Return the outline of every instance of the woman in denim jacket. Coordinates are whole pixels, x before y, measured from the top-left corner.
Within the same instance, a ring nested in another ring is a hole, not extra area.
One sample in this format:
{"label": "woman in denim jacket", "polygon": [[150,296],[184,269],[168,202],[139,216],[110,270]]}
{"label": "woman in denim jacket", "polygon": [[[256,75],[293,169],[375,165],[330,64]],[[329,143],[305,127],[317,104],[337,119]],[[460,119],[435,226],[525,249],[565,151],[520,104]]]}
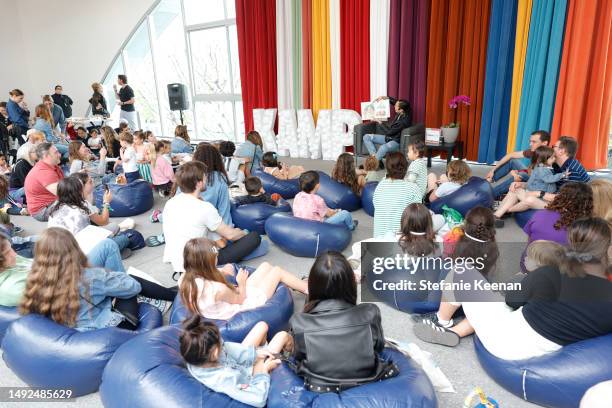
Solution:
{"label": "woman in denim jacket", "polygon": [[188,371],[199,381],[207,387],[216,392],[223,393],[240,402],[255,407],[262,407],[266,405],[270,382],[269,373],[280,364],[280,360],[274,357],[284,349],[292,347],[292,339],[285,331],[277,333],[265,348],[256,348],[265,343],[268,327],[265,322],[258,322],[241,343],[224,342],[216,325],[195,314],[184,322],[180,338],[180,351],[187,364]]}
{"label": "woman in denim jacket", "polygon": [[57,323],[83,331],[112,327],[134,330],[138,324],[138,306],[136,295],[141,294],[147,297],[172,301],[176,294],[176,288],[168,289],[143,279],[131,276],[123,272],[113,272],[100,268],[89,267],[87,258],[70,232],[62,228],[51,227],[45,230],[36,243],[34,261],[27,279],[25,290],[20,307],[21,314],[37,313],[50,318]]}

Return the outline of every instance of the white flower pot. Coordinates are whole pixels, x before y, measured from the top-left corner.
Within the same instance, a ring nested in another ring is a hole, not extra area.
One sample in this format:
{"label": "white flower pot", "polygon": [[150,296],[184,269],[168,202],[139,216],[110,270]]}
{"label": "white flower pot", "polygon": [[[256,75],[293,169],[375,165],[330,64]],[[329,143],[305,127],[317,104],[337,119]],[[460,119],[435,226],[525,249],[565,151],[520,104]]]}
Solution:
{"label": "white flower pot", "polygon": [[444,139],[444,143],[447,144],[454,143],[457,139],[459,132],[460,127],[455,127],[451,128],[447,127],[442,127],[442,135]]}

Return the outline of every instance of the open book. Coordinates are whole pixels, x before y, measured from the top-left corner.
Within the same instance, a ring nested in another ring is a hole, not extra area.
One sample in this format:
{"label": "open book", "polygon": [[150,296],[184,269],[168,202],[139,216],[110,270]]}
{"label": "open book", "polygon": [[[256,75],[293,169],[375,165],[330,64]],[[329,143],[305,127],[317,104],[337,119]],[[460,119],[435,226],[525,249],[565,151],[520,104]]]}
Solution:
{"label": "open book", "polygon": [[101,241],[105,239],[111,235],[111,231],[97,226],[89,225],[80,231],[74,236],[81,249],[85,254],[89,254],[94,247],[98,245]]}

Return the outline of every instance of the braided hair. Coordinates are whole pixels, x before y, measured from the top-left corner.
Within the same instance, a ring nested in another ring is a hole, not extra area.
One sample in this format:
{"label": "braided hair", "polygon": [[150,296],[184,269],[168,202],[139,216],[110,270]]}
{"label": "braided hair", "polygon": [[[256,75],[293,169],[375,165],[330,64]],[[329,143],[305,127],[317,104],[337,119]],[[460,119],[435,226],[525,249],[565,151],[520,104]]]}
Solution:
{"label": "braided hair", "polygon": [[490,209],[480,206],[471,209],[466,215],[463,227],[463,234],[457,243],[453,254],[453,258],[473,258],[471,259],[481,258],[484,267],[479,272],[486,277],[494,270],[499,254],[499,250],[495,238],[495,219],[493,213]]}

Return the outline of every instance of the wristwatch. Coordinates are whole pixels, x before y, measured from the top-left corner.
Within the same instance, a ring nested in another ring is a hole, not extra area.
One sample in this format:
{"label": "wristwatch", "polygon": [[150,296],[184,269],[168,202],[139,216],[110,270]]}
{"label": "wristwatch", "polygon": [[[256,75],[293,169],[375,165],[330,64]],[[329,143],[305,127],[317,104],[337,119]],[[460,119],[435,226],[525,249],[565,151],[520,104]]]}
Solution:
{"label": "wristwatch", "polygon": [[544,191],[540,191],[539,198],[542,199],[544,198],[545,194],[545,192]]}

